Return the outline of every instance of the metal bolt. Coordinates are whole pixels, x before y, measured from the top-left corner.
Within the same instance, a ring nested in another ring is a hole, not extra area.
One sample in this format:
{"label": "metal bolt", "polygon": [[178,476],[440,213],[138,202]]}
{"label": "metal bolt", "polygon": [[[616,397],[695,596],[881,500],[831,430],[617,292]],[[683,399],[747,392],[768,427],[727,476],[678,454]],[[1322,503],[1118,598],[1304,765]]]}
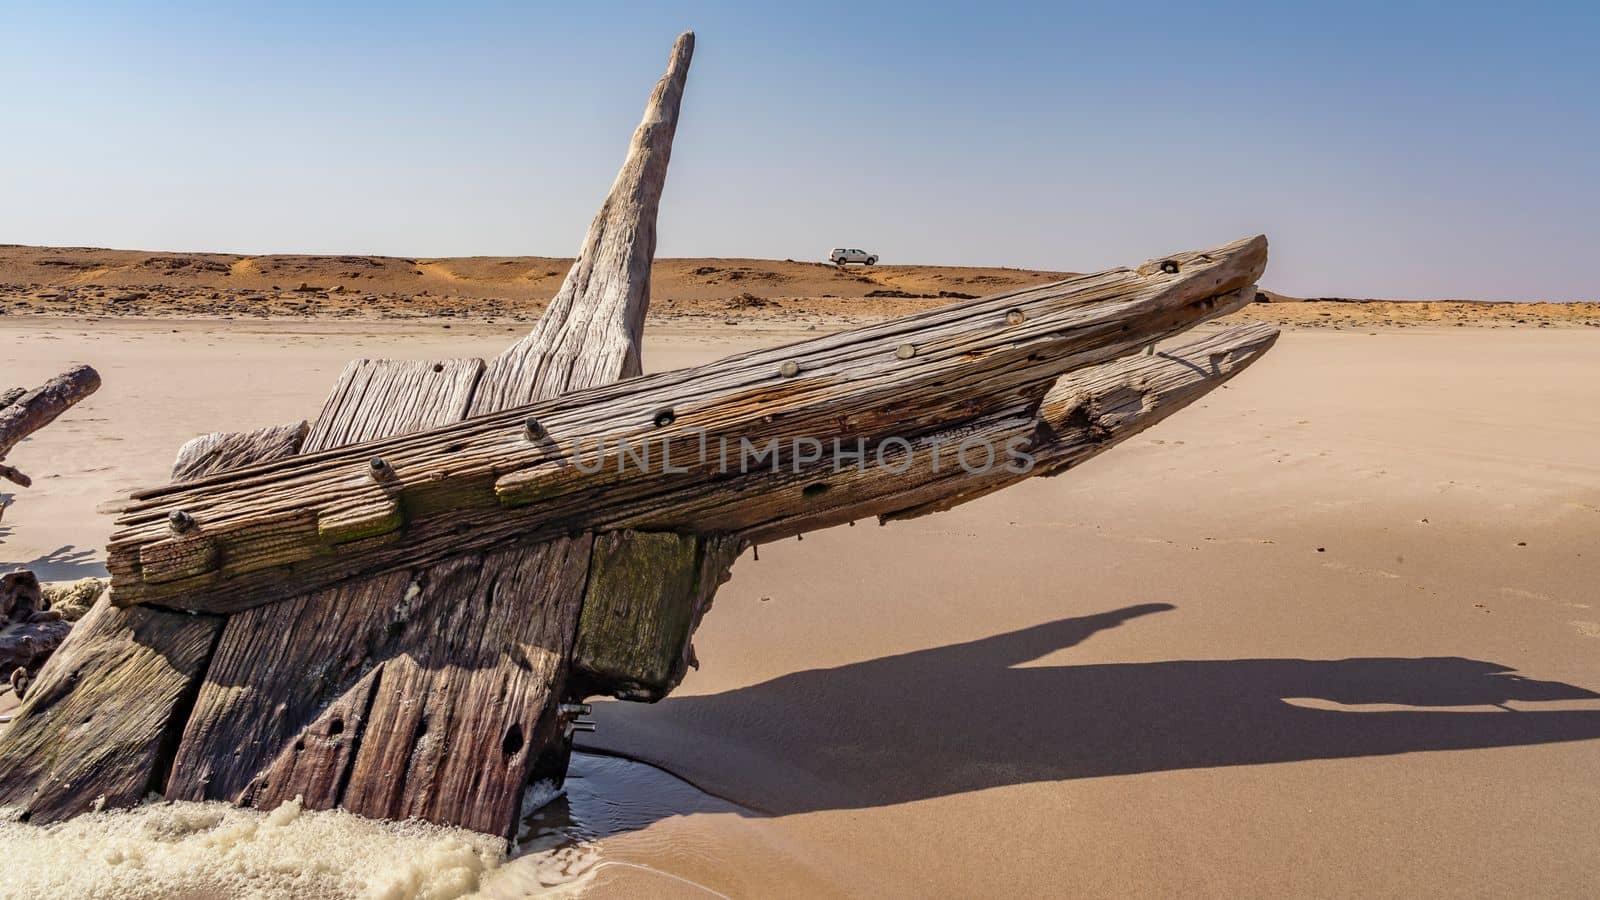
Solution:
{"label": "metal bolt", "polygon": [[675,422],[675,412],[670,408],[663,408],[654,414],[653,421],[656,427],[665,427],[669,426]]}
{"label": "metal bolt", "polygon": [[916,355],[916,349],[912,344],[906,343],[898,346],[895,353],[896,357],[902,360],[906,360],[910,359]]}
{"label": "metal bolt", "polygon": [[374,456],[370,459],[369,463],[370,469],[370,473],[374,480],[382,481],[392,476],[392,470],[389,465],[383,458]]}
{"label": "metal bolt", "polygon": [[779,369],[779,374],[783,377],[788,378],[796,376],[799,372],[799,366],[793,359],[782,363]]}
{"label": "metal bolt", "polygon": [[527,436],[530,439],[536,439],[543,436],[545,432],[544,428],[535,417],[530,416],[526,418],[524,423]]}
{"label": "metal bolt", "polygon": [[180,534],[187,532],[194,527],[195,521],[191,515],[183,510],[175,510],[168,515],[169,524],[173,532]]}
{"label": "metal bolt", "polygon": [[1178,274],[1180,270],[1179,264],[1173,260],[1165,260],[1160,265],[1160,270],[1167,274]]}

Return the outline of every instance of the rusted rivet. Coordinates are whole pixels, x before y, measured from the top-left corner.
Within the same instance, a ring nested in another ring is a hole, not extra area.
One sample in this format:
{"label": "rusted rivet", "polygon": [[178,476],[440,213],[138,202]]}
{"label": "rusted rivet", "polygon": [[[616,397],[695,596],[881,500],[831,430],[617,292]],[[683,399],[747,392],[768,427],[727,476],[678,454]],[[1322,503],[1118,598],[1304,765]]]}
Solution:
{"label": "rusted rivet", "polygon": [[175,510],[169,514],[168,519],[171,530],[175,533],[182,534],[192,529],[195,525],[195,521],[191,515],[185,511],[181,510]]}
{"label": "rusted rivet", "polygon": [[1025,323],[1026,317],[1021,309],[1011,309],[1006,312],[1005,320],[1008,325],[1016,326]]}
{"label": "rusted rivet", "polygon": [[916,349],[912,344],[906,343],[898,346],[895,352],[896,357],[902,360],[910,359],[916,355]]}
{"label": "rusted rivet", "polygon": [[530,416],[525,419],[524,424],[526,434],[529,439],[536,439],[543,436],[545,432],[543,427],[535,417]]}
{"label": "rusted rivet", "polygon": [[370,473],[374,480],[382,481],[392,476],[392,470],[388,463],[382,458],[374,456],[369,461]]}
{"label": "rusted rivet", "polygon": [[654,414],[653,421],[656,427],[667,427],[674,423],[675,419],[675,412],[670,408],[664,408],[659,410]]}
{"label": "rusted rivet", "polygon": [[1160,265],[1160,270],[1167,274],[1178,274],[1180,270],[1179,264],[1173,260],[1165,260]]}
{"label": "rusted rivet", "polygon": [[799,364],[792,360],[789,360],[782,363],[779,369],[779,374],[783,377],[787,378],[794,377],[799,373]]}

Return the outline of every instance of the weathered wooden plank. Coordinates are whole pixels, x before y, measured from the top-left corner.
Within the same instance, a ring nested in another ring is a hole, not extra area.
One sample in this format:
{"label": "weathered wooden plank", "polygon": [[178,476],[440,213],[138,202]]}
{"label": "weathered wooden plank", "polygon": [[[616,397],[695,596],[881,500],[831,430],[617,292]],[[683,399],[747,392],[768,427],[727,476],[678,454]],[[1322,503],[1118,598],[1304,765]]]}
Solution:
{"label": "weathered wooden plank", "polygon": [[[401,571],[363,579],[231,616],[177,749],[166,793],[172,799],[219,799],[269,808],[298,795],[309,808],[329,809],[341,803],[357,745],[366,731],[366,719],[392,648],[414,627],[433,635],[435,623],[411,615],[430,573]],[[326,441],[369,440],[461,419],[484,365],[479,359],[430,361],[357,360],[350,364],[333,387],[302,450],[326,449]]]}
{"label": "weathered wooden plank", "polygon": [[[812,466],[796,471],[776,490],[768,483],[769,494],[811,495],[811,508],[785,515],[793,506],[776,497],[769,517],[727,497],[744,493],[737,483],[726,485],[718,498],[693,513],[703,527],[726,529],[725,555],[696,580],[700,593],[683,589],[680,571],[692,535],[650,534],[629,540],[600,535],[573,658],[574,692],[641,700],[658,700],[675,687],[694,654],[688,638],[744,543],[767,541],[874,516],[887,521],[944,510],[1035,475],[1054,475],[1148,428],[1232,378],[1266,352],[1277,338],[1277,328],[1257,323],[1207,335],[1153,355],[1137,355],[1070,373],[1052,386],[1036,413],[1024,408],[999,412],[954,431],[926,437],[907,455],[893,455],[867,472],[851,472],[830,454]],[[1014,439],[1033,456],[1027,473],[991,463],[977,450],[965,461],[961,448],[1003,448]],[[612,563],[606,555],[634,547],[633,558]],[[668,669],[669,677],[651,677]]]}
{"label": "weathered wooden plank", "polygon": [[[1059,285],[960,305],[919,321],[881,326],[774,350],[759,351],[702,367],[604,386],[454,425],[141,494],[123,518],[107,554],[121,602],[192,603],[195,586],[208,587],[200,601],[207,611],[244,608],[286,597],[285,573],[297,584],[324,585],[398,564],[414,564],[517,537],[537,538],[594,527],[681,528],[662,486],[703,483],[727,473],[693,451],[704,440],[880,439],[926,433],[1017,402],[1032,402],[1062,372],[1104,361],[1248,302],[1250,286],[1265,264],[1265,239],[1255,237],[1217,249],[1165,258],[1171,269],[1116,270]],[[692,474],[663,476],[663,467],[617,465],[586,473],[572,447],[603,447],[614,464],[624,443],[670,447]],[[293,517],[340,519],[393,508],[405,510],[392,532],[340,547]],[[216,553],[215,578],[187,579],[167,574],[193,555]],[[169,531],[167,516],[184,510],[223,552]],[[365,463],[376,456],[388,462],[384,477],[374,478]],[[146,577],[145,558],[153,554],[155,578]],[[531,415],[539,424],[531,437],[523,423]],[[915,339],[915,352],[894,351]],[[799,374],[782,365],[799,360]]]}
{"label": "weathered wooden plank", "polygon": [[[348,741],[360,732],[357,723],[365,706],[366,688],[355,689],[380,659],[369,661],[374,653],[382,654],[387,629],[415,626],[409,611],[414,600],[410,573],[398,572],[230,616],[176,751],[166,794],[173,799],[240,801],[264,786],[251,783],[305,730],[343,696],[352,695],[355,700],[331,715],[340,722],[332,738],[348,731],[345,743],[313,744],[289,759],[299,767],[298,781],[314,780],[323,768],[336,777],[346,769]],[[337,798],[311,792],[305,800],[313,808],[330,808]],[[280,772],[279,784],[290,782],[286,772]]]}
{"label": "weathered wooden plank", "polygon": [[72,629],[72,623],[56,618],[42,618],[34,621],[16,622],[0,625],[0,679],[9,678],[20,668],[29,674],[38,669],[63,642]]}
{"label": "weathered wooden plank", "polygon": [[213,432],[191,439],[180,448],[172,468],[172,481],[177,482],[190,481],[211,473],[275,460],[298,452],[308,433],[308,423],[303,420],[297,423],[263,427],[249,432]]}
{"label": "weathered wooden plank", "polygon": [[514,823],[535,750],[550,739],[555,727],[553,686],[558,685],[570,654],[583,586],[583,569],[568,562],[588,559],[591,538],[587,536],[514,547],[483,556],[467,555],[431,568],[428,592],[437,596],[416,641],[384,667],[342,805],[366,816],[419,819],[505,834]]}
{"label": "weathered wooden plank", "polygon": [[203,667],[222,624],[221,618],[178,614],[154,609],[118,609],[102,598],[40,671],[14,721],[0,736],[0,808],[6,817],[39,823],[53,822],[100,805],[131,805],[158,784],[164,769],[162,746],[181,722],[194,680]]}
{"label": "weathered wooden plank", "polygon": [[300,451],[310,453],[385,436],[409,433],[459,421],[465,415],[485,366],[482,360],[473,358],[417,361],[360,359],[349,363],[334,386]]}
{"label": "weathered wooden plank", "polygon": [[545,570],[566,571],[565,556],[587,556],[586,537],[459,558],[414,574],[400,573],[336,589],[338,597],[308,596],[233,616],[179,750],[166,794],[173,799],[221,799],[269,808],[299,795],[312,808],[339,807],[373,817],[418,818],[503,834],[513,820],[537,734],[554,726],[544,721],[545,695],[568,656],[576,625],[577,607],[567,601],[583,584],[544,578]]}
{"label": "weathered wooden plank", "polygon": [[[675,687],[694,654],[688,638],[744,543],[772,540],[872,516],[902,518],[948,508],[1034,475],[1054,475],[1148,428],[1224,383],[1264,354],[1277,338],[1277,328],[1252,324],[1204,336],[1153,355],[1133,356],[1066,375],[1053,386],[1036,412],[1025,407],[996,413],[959,430],[925,438],[904,461],[890,456],[885,465],[839,477],[845,469],[831,456],[797,472],[778,491],[802,499],[810,491],[812,507],[794,515],[751,516],[749,504],[727,504],[727,497],[744,492],[736,483],[727,485],[717,498],[735,509],[734,514],[712,502],[694,512],[697,522],[733,533],[720,539],[725,552],[718,561],[707,551],[701,563],[709,569],[695,581],[699,592],[684,590],[679,572],[693,537],[684,535],[600,536],[574,652],[572,690],[576,695],[603,694],[636,700],[657,700]],[[1014,438],[1034,457],[1028,473],[962,457],[962,441],[972,440],[972,447],[1004,447]],[[670,677],[654,678],[669,660],[676,663]],[[631,558],[611,561],[609,554],[632,550]],[[781,498],[772,505],[775,510],[791,509]]]}

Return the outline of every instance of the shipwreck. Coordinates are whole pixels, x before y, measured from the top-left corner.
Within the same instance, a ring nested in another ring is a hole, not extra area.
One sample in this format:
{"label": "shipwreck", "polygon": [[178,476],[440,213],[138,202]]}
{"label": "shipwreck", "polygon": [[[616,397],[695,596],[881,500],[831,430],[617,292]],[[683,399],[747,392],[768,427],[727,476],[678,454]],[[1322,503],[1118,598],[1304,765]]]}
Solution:
{"label": "shipwreck", "polygon": [[381,818],[418,818],[507,836],[515,830],[522,790],[533,777],[560,777],[590,696],[652,701],[667,695],[697,662],[690,638],[737,558],[756,544],[872,517],[887,521],[937,512],[1037,475],[1057,475],[1193,402],[1261,357],[1277,336],[1264,324],[1221,330],[1149,353],[1151,346],[1252,302],[1268,255],[1263,236],[998,295],[678,371],[642,376],[640,358],[659,205],[694,43],[691,33],[679,37],[618,175],[563,285],[532,332],[493,359],[352,361],[313,420],[193,439],[179,451],[170,483],[128,497],[106,554],[113,586],[40,671],[0,743],[0,810],[39,823],[148,798],[224,801],[267,809],[289,800]]}

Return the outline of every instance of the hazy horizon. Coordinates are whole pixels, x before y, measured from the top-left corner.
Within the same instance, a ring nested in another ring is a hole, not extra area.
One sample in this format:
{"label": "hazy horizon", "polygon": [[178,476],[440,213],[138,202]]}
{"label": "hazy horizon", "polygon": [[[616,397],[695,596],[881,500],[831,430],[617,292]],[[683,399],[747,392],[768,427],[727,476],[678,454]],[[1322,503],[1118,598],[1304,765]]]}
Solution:
{"label": "hazy horizon", "polygon": [[714,4],[599,12],[477,4],[451,9],[287,3],[268,10],[220,11],[201,6],[136,11],[100,4],[0,12],[0,70],[11,87],[0,242],[196,252],[570,257],[611,181],[675,34],[690,28],[699,36],[660,220],[658,256],[821,260],[832,246],[866,246],[887,264],[982,265],[1085,271],[1265,231],[1274,247],[1265,287],[1298,296],[1548,300],[1597,299],[1591,263],[1600,232],[1600,103],[1600,9],[1574,3],[1528,9],[1367,5],[1304,9],[1154,5],[1081,10],[989,6],[970,13],[898,4],[766,11]]}

